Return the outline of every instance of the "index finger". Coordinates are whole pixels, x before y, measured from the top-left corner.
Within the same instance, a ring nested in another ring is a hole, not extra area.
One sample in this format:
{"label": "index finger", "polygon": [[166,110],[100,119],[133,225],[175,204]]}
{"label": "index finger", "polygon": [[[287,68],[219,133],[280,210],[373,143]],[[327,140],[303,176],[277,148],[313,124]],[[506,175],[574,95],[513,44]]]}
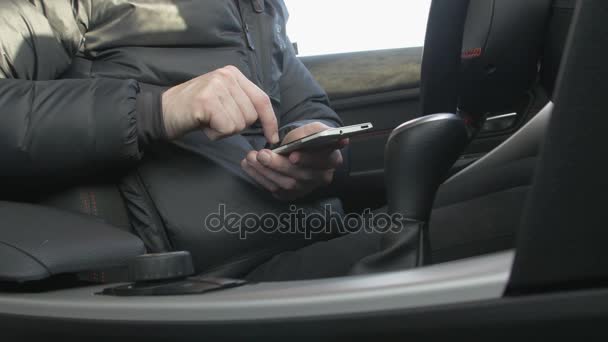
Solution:
{"label": "index finger", "polygon": [[264,132],[265,136],[270,143],[275,144],[279,143],[278,125],[276,116],[269,98],[263,91],[248,79],[236,68],[234,68],[237,81],[241,88],[250,99],[257,113]]}

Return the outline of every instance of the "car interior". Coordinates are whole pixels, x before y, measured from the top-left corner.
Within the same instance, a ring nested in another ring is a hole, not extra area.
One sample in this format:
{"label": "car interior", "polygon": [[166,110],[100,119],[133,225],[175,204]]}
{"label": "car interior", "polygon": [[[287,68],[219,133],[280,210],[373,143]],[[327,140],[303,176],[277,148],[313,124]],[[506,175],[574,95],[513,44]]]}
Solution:
{"label": "car interior", "polygon": [[[398,234],[383,241],[383,250],[355,276],[312,280],[252,283],[240,277],[253,265],[233,262],[206,250],[153,251],[131,228],[116,185],[94,184],[40,197],[36,204],[0,201],[0,328],[10,336],[85,337],[91,340],[126,337],[132,340],[268,339],[394,338],[413,337],[489,338],[526,336],[530,329],[538,336],[593,336],[608,319],[607,267],[604,198],[608,185],[605,179],[606,116],[602,113],[608,73],[606,44],[608,7],[603,0],[432,0],[424,47],[304,57],[300,58],[330,96],[332,106],[347,126],[371,121],[374,130],[350,140],[348,177],[338,185],[340,205],[348,213],[359,213],[370,207],[404,215],[416,235],[416,246],[411,246],[411,239]],[[453,245],[454,232],[473,235],[468,245]],[[202,268],[197,260],[207,258],[220,267]],[[285,243],[284,250],[302,245]],[[221,237],[209,243],[223,245]]]}

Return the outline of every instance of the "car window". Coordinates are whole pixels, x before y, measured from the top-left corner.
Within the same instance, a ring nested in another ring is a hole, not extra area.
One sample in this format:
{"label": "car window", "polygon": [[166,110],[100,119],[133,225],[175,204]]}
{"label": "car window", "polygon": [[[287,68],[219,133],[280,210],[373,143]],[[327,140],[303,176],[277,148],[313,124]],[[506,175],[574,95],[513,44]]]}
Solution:
{"label": "car window", "polygon": [[372,1],[358,0],[285,0],[290,16],[287,31],[293,43],[297,44],[298,51],[300,56],[320,55],[360,51],[364,51],[423,46],[431,0],[376,0]]}

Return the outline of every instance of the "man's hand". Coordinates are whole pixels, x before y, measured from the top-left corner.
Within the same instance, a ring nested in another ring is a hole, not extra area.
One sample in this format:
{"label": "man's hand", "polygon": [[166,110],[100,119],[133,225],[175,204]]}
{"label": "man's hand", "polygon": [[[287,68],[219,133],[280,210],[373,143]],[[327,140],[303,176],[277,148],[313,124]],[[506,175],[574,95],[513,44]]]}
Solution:
{"label": "man's hand", "polygon": [[277,120],[268,96],[260,89],[243,75],[236,67],[228,66],[201,76],[167,90],[162,96],[163,114],[166,132],[171,140],[198,129],[202,129],[209,138],[214,140],[240,133],[259,119],[264,130],[264,134],[268,141],[274,144],[279,142]]}
{"label": "man's hand", "polygon": [[[343,158],[339,149],[348,144],[348,138],[334,145],[312,151],[296,151],[287,156],[278,155],[269,150],[251,151],[241,163],[242,168],[255,180],[280,200],[295,200],[308,194],[320,187],[328,185],[333,181],[335,169],[343,163]],[[287,143],[330,128],[322,123],[313,123],[293,130],[284,138],[283,145]]]}

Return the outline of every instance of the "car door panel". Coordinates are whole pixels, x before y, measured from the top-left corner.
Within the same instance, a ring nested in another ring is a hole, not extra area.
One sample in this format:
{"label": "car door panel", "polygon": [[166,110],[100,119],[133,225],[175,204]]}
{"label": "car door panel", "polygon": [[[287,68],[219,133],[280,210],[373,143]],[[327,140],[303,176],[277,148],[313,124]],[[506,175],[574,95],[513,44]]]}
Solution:
{"label": "car door panel", "polygon": [[333,100],[356,97],[366,95],[382,93],[393,90],[418,88],[420,80],[420,65],[422,57],[422,47],[373,51],[318,56],[302,57],[302,60]]}

